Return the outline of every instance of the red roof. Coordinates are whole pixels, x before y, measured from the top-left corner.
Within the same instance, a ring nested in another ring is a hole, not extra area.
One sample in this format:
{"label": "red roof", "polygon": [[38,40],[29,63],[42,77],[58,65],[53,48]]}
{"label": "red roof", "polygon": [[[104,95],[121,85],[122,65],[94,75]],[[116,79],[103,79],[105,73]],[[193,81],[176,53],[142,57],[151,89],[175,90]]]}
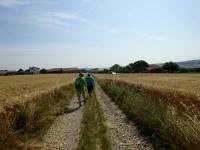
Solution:
{"label": "red roof", "polygon": [[54,69],[49,69],[46,71],[51,72],[62,72],[64,70],[61,68],[52,68]]}
{"label": "red roof", "polygon": [[150,64],[148,68],[148,70],[160,69],[160,66],[156,64]]}

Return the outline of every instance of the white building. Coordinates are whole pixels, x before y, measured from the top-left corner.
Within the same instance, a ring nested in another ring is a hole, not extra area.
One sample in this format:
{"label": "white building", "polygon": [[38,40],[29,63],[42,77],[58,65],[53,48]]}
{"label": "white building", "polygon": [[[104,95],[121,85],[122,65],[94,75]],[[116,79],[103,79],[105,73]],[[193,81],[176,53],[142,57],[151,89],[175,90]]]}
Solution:
{"label": "white building", "polygon": [[9,70],[0,70],[0,75],[5,75],[8,71]]}
{"label": "white building", "polygon": [[34,67],[29,67],[29,70],[31,74],[39,74],[40,72],[40,68]]}

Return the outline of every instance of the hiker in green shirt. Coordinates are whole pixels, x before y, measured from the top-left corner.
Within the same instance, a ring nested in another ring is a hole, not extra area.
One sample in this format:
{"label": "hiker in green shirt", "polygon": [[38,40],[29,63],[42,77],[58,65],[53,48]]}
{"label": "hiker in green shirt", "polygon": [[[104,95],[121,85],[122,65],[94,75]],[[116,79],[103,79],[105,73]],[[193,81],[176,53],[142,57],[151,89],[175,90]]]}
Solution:
{"label": "hiker in green shirt", "polygon": [[85,94],[86,86],[86,82],[84,78],[84,74],[83,73],[79,73],[79,77],[76,78],[75,82],[75,86],[77,93],[77,95],[79,103],[79,107],[81,107],[81,95],[83,98],[85,104],[86,102]]}

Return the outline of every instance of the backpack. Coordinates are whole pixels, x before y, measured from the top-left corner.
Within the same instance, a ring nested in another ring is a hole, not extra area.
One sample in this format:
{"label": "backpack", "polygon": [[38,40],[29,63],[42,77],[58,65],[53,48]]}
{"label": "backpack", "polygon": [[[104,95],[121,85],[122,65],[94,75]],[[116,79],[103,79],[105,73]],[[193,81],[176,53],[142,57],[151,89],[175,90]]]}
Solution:
{"label": "backpack", "polygon": [[76,89],[80,89],[81,85],[81,78],[78,78],[75,83],[75,87]]}
{"label": "backpack", "polygon": [[92,86],[93,86],[94,81],[92,77],[87,77],[87,81],[86,79],[87,85]]}

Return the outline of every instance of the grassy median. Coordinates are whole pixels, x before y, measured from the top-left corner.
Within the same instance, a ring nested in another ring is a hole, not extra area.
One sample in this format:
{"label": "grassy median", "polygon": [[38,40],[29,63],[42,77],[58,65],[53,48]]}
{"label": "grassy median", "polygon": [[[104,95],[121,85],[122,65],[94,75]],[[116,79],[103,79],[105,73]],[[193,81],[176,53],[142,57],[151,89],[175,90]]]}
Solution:
{"label": "grassy median", "polygon": [[78,149],[81,150],[96,150],[94,149],[103,150],[109,150],[111,149],[111,145],[106,133],[106,127],[104,123],[105,120],[103,112],[97,99],[95,95],[89,98],[88,97],[87,103],[83,111],[83,115],[81,131],[81,135]]}

